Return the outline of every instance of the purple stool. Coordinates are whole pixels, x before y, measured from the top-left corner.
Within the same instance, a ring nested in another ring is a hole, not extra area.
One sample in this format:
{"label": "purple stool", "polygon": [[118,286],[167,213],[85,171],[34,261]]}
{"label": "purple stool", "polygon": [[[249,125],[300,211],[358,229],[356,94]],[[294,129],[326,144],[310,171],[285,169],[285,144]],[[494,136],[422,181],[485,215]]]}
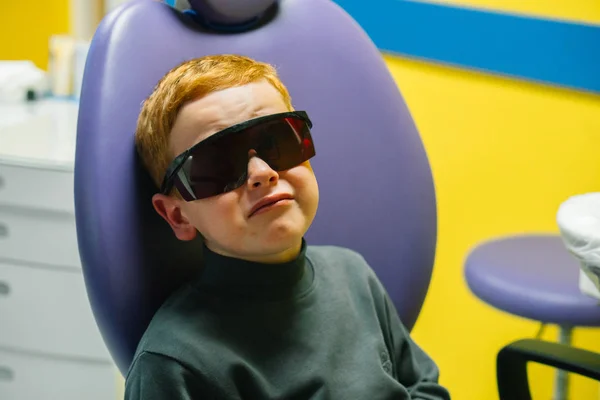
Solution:
{"label": "purple stool", "polygon": [[[598,301],[581,293],[579,289],[579,263],[566,249],[560,236],[556,235],[520,235],[489,240],[475,247],[467,257],[465,272],[466,280],[471,291],[482,300],[500,310],[529,319],[559,325],[559,343],[570,345],[572,329],[576,326],[595,327],[600,326],[600,308]],[[565,400],[568,389],[568,381],[566,372],[558,370],[555,385],[555,400]]]}

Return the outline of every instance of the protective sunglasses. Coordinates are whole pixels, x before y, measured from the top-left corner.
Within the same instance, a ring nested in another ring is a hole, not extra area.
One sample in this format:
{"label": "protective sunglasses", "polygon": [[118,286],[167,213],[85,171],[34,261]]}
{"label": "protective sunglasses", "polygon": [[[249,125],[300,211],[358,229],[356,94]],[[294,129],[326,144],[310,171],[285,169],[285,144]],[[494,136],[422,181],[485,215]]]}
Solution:
{"label": "protective sunglasses", "polygon": [[251,151],[276,171],[284,171],[297,166],[316,155],[310,129],[313,125],[305,111],[295,111],[269,115],[249,120],[227,128],[214,134],[193,146],[175,158],[167,169],[160,191],[167,195],[175,185],[185,201],[191,201],[214,196],[231,191],[242,186],[247,180],[247,168]]}

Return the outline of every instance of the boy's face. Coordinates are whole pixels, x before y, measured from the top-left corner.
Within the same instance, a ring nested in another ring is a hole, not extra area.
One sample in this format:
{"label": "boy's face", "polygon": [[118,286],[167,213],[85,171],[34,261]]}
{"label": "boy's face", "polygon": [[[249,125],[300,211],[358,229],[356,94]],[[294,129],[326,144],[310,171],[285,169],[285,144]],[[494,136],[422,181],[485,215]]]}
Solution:
{"label": "boy's face", "polygon": [[[153,195],[153,204],[158,213],[169,223],[179,240],[192,240],[200,231],[204,237],[208,248],[219,254],[253,261],[274,263],[288,261],[297,256],[303,237],[313,220],[317,210],[319,194],[316,179],[308,161],[283,172],[277,172],[261,159],[249,153],[248,162],[248,178],[245,184],[237,189],[217,196],[189,202],[160,194]],[[253,118],[288,111],[280,93],[266,81],[261,81],[212,93],[182,106],[170,135],[170,149],[173,155],[177,155],[220,130]],[[289,198],[254,213],[250,212],[261,200],[274,195],[284,195]]]}

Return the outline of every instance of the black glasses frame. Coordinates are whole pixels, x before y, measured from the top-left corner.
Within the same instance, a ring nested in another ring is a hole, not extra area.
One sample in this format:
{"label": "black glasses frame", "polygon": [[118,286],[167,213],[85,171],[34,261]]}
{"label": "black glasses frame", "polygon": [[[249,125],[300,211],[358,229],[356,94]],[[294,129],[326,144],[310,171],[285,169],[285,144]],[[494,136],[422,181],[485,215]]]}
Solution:
{"label": "black glasses frame", "polygon": [[175,183],[175,178],[185,161],[197,148],[208,145],[222,137],[238,133],[265,122],[291,117],[296,117],[305,121],[310,129],[312,126],[312,122],[305,111],[294,111],[288,112],[272,114],[251,119],[229,127],[214,134],[194,145],[176,157],[170,164],[166,172],[160,189],[160,193],[167,194],[171,191]]}

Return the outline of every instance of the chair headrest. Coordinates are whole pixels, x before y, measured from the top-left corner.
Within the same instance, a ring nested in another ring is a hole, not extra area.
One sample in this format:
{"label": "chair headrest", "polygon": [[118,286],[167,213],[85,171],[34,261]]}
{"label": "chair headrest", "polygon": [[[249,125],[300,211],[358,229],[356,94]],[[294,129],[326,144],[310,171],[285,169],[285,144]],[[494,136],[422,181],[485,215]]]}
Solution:
{"label": "chair headrest", "polygon": [[197,14],[202,16],[208,22],[221,25],[232,25],[243,24],[261,17],[269,9],[277,5],[277,0],[245,0],[241,1],[229,0],[225,1],[221,0],[189,0],[190,6]]}

